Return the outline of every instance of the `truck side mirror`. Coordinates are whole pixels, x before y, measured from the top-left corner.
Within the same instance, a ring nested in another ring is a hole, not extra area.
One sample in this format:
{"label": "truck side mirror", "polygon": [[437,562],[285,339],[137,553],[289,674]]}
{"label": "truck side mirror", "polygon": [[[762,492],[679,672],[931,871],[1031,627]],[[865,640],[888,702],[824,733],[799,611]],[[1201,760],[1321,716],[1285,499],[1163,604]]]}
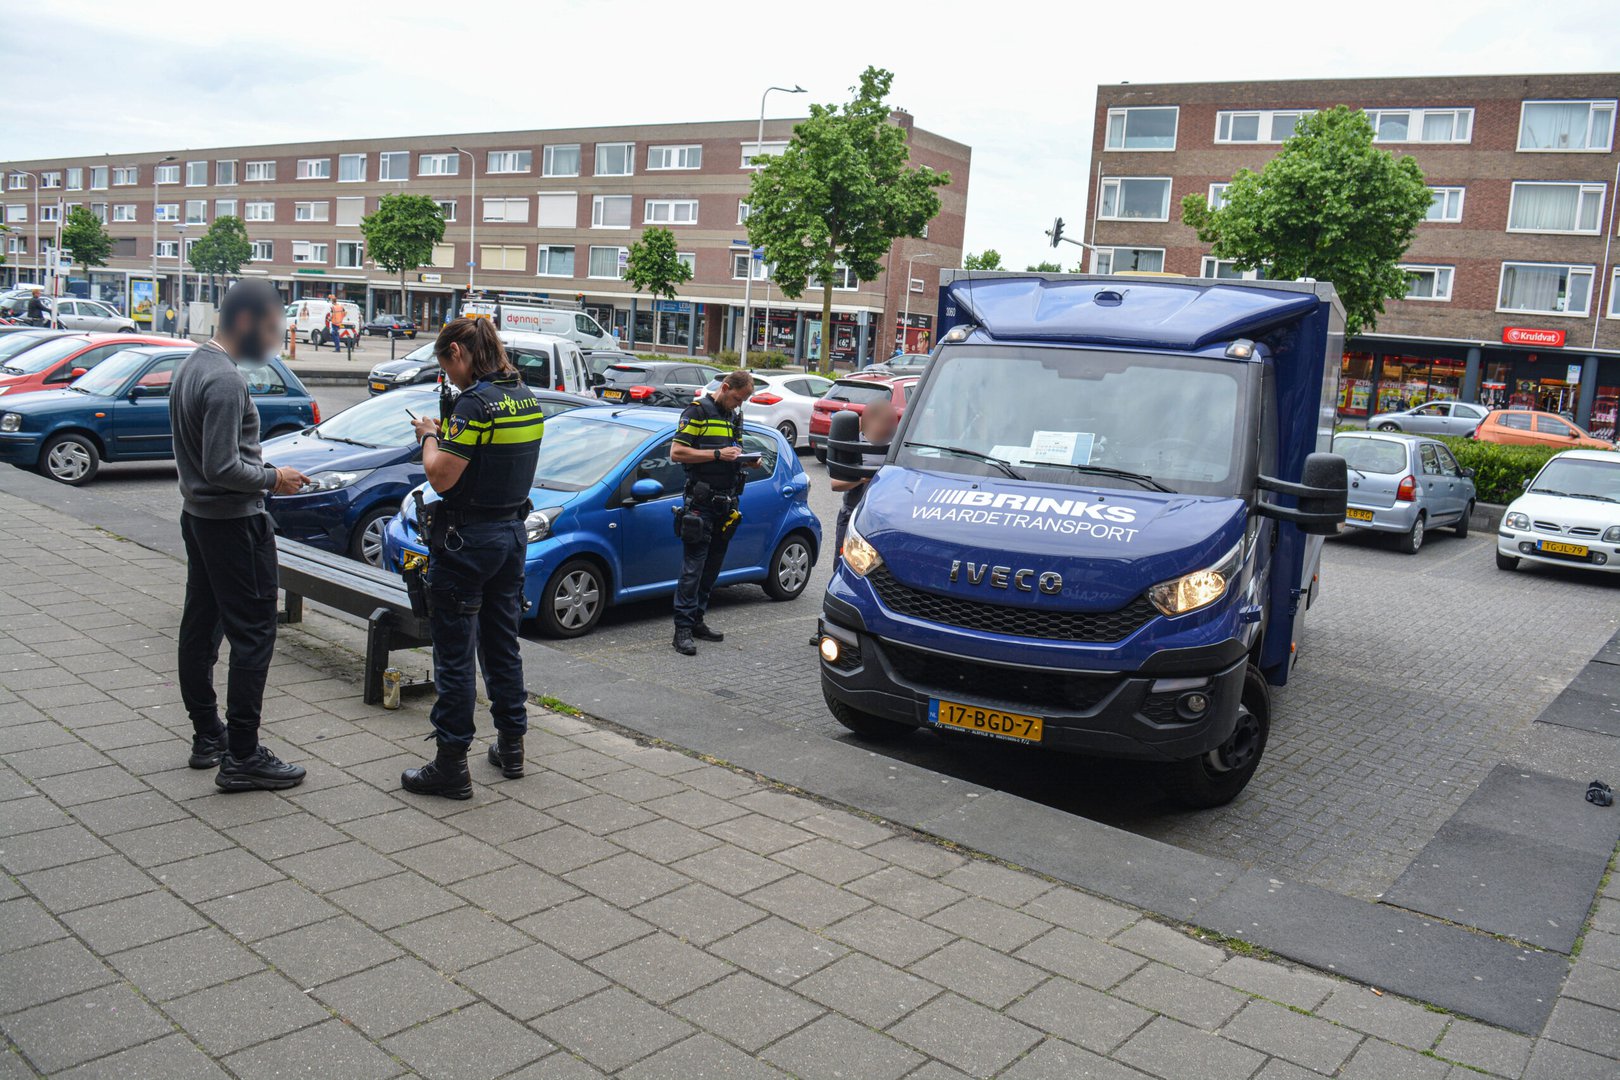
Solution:
{"label": "truck side mirror", "polygon": [[1296,484],[1273,477],[1260,476],[1256,484],[1262,491],[1296,496],[1297,507],[1285,507],[1263,500],[1256,500],[1255,513],[1278,520],[1292,522],[1308,535],[1334,535],[1343,523],[1347,506],[1348,480],[1347,464],[1342,456],[1328,453],[1312,453],[1305,459],[1301,483]]}
{"label": "truck side mirror", "polygon": [[826,464],[829,477],[836,480],[855,481],[869,479],[875,475],[879,467],[863,464],[865,454],[887,453],[888,447],[871,445],[860,441],[860,418],[858,413],[845,409],[834,413],[830,420]]}

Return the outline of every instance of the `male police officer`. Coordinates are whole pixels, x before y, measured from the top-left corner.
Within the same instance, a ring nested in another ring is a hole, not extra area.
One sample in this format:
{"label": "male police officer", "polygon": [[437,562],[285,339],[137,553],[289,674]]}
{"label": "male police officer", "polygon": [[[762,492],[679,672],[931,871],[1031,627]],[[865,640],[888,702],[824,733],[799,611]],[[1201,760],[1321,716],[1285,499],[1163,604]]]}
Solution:
{"label": "male police officer", "polygon": [[684,545],[683,566],[674,600],[674,648],[683,655],[696,655],[694,638],[719,643],[724,635],[707,627],[705,616],[711,593],[739,518],[738,502],[743,482],[740,444],[742,433],[741,405],[753,392],[752,375],[741,370],[727,373],[718,389],[684,410],[671,451],[671,460],[686,467],[685,499],[677,520],[677,532]]}
{"label": "male police officer", "polygon": [[525,520],[543,429],[543,416],[534,395],[520,381],[490,320],[460,318],[448,323],[435,342],[435,354],[448,380],[461,391],[448,415],[438,422],[426,417],[414,420],[429,483],[443,498],[432,510],[428,528],[430,616],[437,698],[430,715],[438,744],[434,762],[402,773],[402,787],[414,793],[469,800],[472,792],[466,757],[474,732],[476,666],[481,662],[498,741],[489,747],[489,761],[511,779],[523,774],[523,738],[527,727],[525,687],[518,642],[526,548]]}

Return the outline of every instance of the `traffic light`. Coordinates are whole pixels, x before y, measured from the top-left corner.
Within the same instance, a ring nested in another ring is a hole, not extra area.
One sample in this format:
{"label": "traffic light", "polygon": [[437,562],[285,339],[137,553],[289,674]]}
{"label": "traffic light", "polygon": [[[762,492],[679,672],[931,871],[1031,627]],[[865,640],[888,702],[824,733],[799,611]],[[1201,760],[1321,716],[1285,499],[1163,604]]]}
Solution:
{"label": "traffic light", "polygon": [[1047,233],[1050,239],[1050,246],[1055,249],[1063,239],[1064,220],[1060,217],[1056,217],[1052,227]]}

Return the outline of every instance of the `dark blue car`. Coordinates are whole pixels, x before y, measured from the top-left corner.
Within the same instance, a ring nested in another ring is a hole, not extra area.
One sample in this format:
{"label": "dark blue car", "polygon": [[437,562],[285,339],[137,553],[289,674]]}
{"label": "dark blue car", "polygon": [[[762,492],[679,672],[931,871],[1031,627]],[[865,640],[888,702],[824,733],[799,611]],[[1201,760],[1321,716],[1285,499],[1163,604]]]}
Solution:
{"label": "dark blue car", "polygon": [[[410,417],[439,415],[438,391],[433,385],[413,385],[361,402],[315,426],[264,443],[266,461],[298,469],[311,478],[311,485],[299,494],[269,498],[267,505],[280,536],[381,565],[383,523],[397,511],[404,495],[426,479]],[[555,392],[535,391],[546,416],[593,403],[592,399]]]}
{"label": "dark blue car", "polygon": [[[102,462],[169,460],[174,457],[169,401],[170,384],[176,364],[192,351],[192,347],[142,346],[116,353],[64,388],[0,397],[0,461],[32,469],[67,485],[83,485],[94,479]],[[297,430],[319,420],[316,404],[299,380],[278,358],[243,370],[260,416],[261,430],[271,435]]]}

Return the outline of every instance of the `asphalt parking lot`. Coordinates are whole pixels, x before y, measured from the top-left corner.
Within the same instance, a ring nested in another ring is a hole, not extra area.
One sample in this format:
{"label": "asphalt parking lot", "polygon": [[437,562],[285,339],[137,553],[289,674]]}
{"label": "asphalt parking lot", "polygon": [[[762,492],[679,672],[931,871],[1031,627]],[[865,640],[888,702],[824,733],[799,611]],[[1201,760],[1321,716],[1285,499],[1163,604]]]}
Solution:
{"label": "asphalt parking lot", "polygon": [[[873,750],[1197,851],[1263,867],[1346,894],[1370,899],[1381,895],[1495,764],[1510,759],[1534,718],[1620,625],[1620,580],[1539,569],[1508,574],[1494,568],[1490,535],[1465,538],[1436,534],[1418,556],[1403,556],[1377,537],[1353,536],[1329,541],[1324,559],[1323,593],[1312,613],[1294,679],[1276,695],[1277,716],[1268,753],[1256,778],[1236,803],[1216,811],[1189,814],[1168,804],[1148,770],[920,733]],[[621,673],[664,680],[678,689],[710,693],[769,722],[839,739],[850,738],[824,709],[811,638],[831,560],[823,554],[811,585],[797,602],[773,603],[755,586],[719,590],[710,619],[728,638],[688,660],[672,652],[668,602],[652,602],[609,611],[593,636],[553,645],[601,667],[604,680]],[[114,465],[83,493],[161,514],[179,514],[172,466]],[[823,469],[805,452],[813,505],[830,532],[837,505]],[[325,416],[364,397],[362,386],[322,386],[314,390]]]}

